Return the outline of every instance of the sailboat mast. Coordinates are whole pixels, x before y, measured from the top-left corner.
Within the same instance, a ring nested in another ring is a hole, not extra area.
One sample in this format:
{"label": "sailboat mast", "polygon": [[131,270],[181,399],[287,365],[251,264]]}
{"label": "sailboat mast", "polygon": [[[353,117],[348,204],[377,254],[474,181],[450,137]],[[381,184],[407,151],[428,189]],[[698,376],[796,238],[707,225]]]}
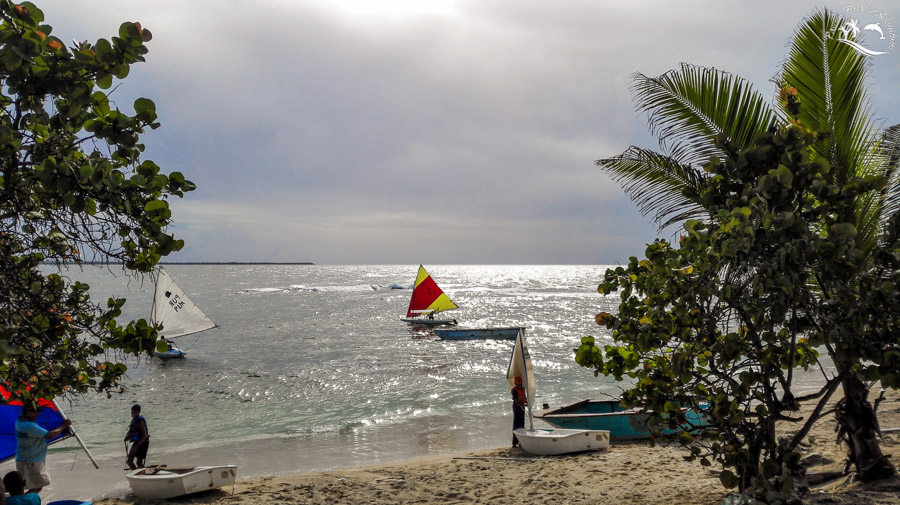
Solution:
{"label": "sailboat mast", "polygon": [[[84,450],[92,464],[94,465],[95,469],[100,469],[98,464],[80,437],[70,424],[68,429],[81,447]],[[64,420],[68,418],[64,412],[59,406],[55,399],[52,402],[54,406]]]}
{"label": "sailboat mast", "polygon": [[529,422],[529,431],[533,431],[533,420],[532,407],[534,399],[534,393],[533,388],[529,387],[530,382],[528,362],[530,358],[528,354],[524,339],[524,330],[520,330],[519,337],[521,340],[521,354],[523,382],[526,386],[526,393]]}
{"label": "sailboat mast", "polygon": [[533,411],[532,411],[535,395],[535,383],[530,356],[527,347],[525,340],[525,327],[520,327],[518,332],[513,350],[510,357],[510,364],[507,373],[507,380],[510,387],[515,387],[515,380],[517,376],[522,379],[526,394],[529,419],[529,430],[533,430]]}
{"label": "sailboat mast", "polygon": [[159,286],[160,271],[163,267],[159,267],[155,271],[151,272],[150,278],[154,285],[153,302],[151,303],[150,320],[150,324],[155,327],[157,323],[156,319],[157,315],[157,305],[156,303]]}

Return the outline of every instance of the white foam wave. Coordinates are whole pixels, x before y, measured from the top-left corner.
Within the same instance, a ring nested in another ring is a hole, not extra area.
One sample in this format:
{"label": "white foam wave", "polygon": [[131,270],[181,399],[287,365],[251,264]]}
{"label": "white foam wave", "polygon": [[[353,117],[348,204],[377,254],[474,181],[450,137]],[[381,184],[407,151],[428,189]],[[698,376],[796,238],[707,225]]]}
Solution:
{"label": "white foam wave", "polygon": [[250,288],[239,291],[238,293],[243,294],[258,294],[273,293],[289,291],[291,289],[289,288],[273,287],[275,288]]}
{"label": "white foam wave", "polygon": [[411,284],[390,283],[385,285],[377,284],[339,285],[333,286],[317,286],[293,285],[286,287],[248,288],[237,292],[240,294],[257,294],[280,293],[305,292],[320,293],[336,292],[357,293],[396,290],[413,289]]}

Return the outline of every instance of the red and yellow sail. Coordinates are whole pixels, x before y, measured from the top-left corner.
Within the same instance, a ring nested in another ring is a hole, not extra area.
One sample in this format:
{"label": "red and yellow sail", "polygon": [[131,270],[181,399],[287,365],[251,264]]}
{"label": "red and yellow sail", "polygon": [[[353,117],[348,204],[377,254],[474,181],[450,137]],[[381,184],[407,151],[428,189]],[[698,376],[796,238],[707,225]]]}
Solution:
{"label": "red and yellow sail", "polygon": [[457,309],[458,307],[442,290],[435,282],[421,264],[420,265],[410,301],[407,317],[413,317],[424,314],[435,313],[448,310]]}

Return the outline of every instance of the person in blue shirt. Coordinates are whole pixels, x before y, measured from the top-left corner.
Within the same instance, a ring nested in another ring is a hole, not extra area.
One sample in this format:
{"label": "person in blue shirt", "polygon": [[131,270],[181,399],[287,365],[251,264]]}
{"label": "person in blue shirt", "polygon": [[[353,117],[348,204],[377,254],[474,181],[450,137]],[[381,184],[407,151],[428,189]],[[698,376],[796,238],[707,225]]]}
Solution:
{"label": "person in blue shirt", "polygon": [[25,405],[21,415],[15,423],[16,439],[17,443],[16,450],[16,469],[24,478],[29,493],[39,493],[43,487],[50,485],[50,479],[46,469],[45,461],[47,449],[47,442],[64,432],[71,424],[71,420],[65,419],[59,428],[48,431],[35,422],[39,412],[34,406]]}
{"label": "person in blue shirt", "polygon": [[25,478],[17,471],[10,471],[3,478],[3,484],[6,488],[10,496],[6,498],[6,505],[41,505],[41,500],[39,494],[30,492],[25,494]]}
{"label": "person in blue shirt", "polygon": [[[129,468],[133,470],[139,467],[144,467],[149,443],[149,434],[146,420],[141,414],[141,405],[135,404],[131,410],[132,419],[125,437],[125,442],[132,442],[131,448],[128,452],[126,462]],[[135,457],[137,460],[137,465],[135,465]]]}

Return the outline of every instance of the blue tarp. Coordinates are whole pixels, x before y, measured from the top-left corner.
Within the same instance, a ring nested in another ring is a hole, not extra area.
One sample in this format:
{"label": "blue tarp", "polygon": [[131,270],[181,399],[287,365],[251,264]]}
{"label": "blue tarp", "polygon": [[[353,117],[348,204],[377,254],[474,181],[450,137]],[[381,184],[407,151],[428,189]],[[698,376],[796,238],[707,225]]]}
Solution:
{"label": "blue tarp", "polygon": [[[7,404],[0,405],[0,463],[15,457],[16,449],[16,440],[15,423],[22,411],[21,402],[14,401]],[[39,400],[41,409],[36,420],[37,424],[49,431],[57,428],[64,422],[64,417],[52,402],[45,400]],[[66,432],[49,441],[51,444],[72,436],[67,429]],[[4,397],[8,397],[8,393],[4,388],[0,387]]]}

